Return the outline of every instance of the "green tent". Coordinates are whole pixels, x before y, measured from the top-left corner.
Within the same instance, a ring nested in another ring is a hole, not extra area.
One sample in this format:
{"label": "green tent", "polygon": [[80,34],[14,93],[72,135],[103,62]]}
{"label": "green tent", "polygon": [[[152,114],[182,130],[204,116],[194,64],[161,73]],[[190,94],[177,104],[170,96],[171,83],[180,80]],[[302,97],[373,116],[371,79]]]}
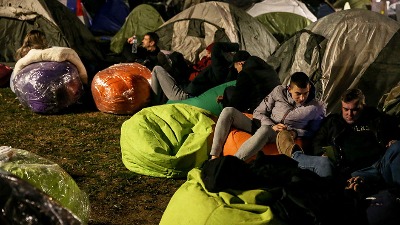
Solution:
{"label": "green tent", "polygon": [[96,62],[103,59],[103,56],[97,45],[95,38],[88,29],[71,10],[57,0],[31,0],[27,1],[17,0],[0,0],[0,26],[3,32],[0,32],[0,46],[2,46],[2,51],[0,51],[0,62],[12,63],[16,61],[14,56],[17,49],[21,47],[24,37],[30,30],[37,29],[45,32],[46,36],[50,46],[68,47],[74,49],[78,54],[82,61]]}
{"label": "green tent", "polygon": [[119,31],[112,37],[110,47],[110,51],[117,53],[121,53],[124,45],[129,37],[136,35],[138,39],[139,43],[140,43],[146,33],[155,30],[164,23],[164,21],[161,16],[155,8],[150,5],[146,4],[141,4],[133,9],[127,18],[125,22]]}

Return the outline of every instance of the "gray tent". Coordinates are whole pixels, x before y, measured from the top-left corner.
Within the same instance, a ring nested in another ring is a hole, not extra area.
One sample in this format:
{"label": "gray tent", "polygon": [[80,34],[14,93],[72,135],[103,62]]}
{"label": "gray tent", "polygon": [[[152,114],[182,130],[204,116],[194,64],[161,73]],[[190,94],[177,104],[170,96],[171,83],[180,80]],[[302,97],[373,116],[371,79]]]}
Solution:
{"label": "gray tent", "polygon": [[324,17],[310,25],[287,41],[267,60],[279,71],[279,76],[282,82],[287,84],[290,74],[297,71],[305,71],[314,81],[318,89],[318,97],[327,103],[327,113],[340,111],[340,96],[346,89],[356,87],[360,88],[366,94],[367,104],[376,106],[383,95],[391,90],[400,80],[400,24],[390,18],[374,12],[360,9],[353,9],[334,13]]}
{"label": "gray tent", "polygon": [[207,46],[213,42],[218,41],[223,41],[238,42],[241,49],[246,50],[251,54],[264,59],[271,55],[278,45],[277,41],[264,25],[244,11],[228,3],[216,2],[205,2],[193,6],[183,11],[164,23],[156,32],[160,37],[160,41],[159,45],[161,49],[181,52],[188,61],[195,62],[202,56],[202,53]]}
{"label": "gray tent", "polygon": [[99,50],[96,43],[95,38],[74,13],[69,9],[57,0],[0,0],[0,26],[2,30],[0,33],[0,46],[3,48],[0,52],[0,62],[15,62],[15,52],[21,45],[26,34],[33,29],[37,29],[45,32],[46,38],[51,46],[69,47],[75,50],[83,61],[97,61],[102,59],[102,54]]}

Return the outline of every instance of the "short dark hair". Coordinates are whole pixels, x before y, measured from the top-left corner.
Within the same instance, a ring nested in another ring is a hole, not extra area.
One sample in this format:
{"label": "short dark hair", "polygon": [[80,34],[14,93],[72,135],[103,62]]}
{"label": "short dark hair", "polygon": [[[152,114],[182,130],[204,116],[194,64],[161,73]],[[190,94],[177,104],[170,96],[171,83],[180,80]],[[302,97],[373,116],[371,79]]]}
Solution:
{"label": "short dark hair", "polygon": [[238,51],[234,54],[232,61],[235,63],[238,62],[246,61],[251,55],[247,51],[243,50],[240,50]]}
{"label": "short dark hair", "polygon": [[290,86],[295,85],[300,88],[308,88],[306,87],[310,84],[310,80],[308,76],[303,72],[295,72],[295,73],[291,75],[290,82]]}
{"label": "short dark hair", "polygon": [[342,101],[346,103],[350,102],[354,100],[358,100],[359,104],[365,105],[365,96],[361,90],[356,88],[352,88],[347,90],[342,94],[341,98],[341,102]]}
{"label": "short dark hair", "polygon": [[148,32],[144,35],[148,35],[150,40],[150,41],[154,41],[155,43],[156,46],[159,40],[159,35],[158,37],[157,33],[153,32]]}

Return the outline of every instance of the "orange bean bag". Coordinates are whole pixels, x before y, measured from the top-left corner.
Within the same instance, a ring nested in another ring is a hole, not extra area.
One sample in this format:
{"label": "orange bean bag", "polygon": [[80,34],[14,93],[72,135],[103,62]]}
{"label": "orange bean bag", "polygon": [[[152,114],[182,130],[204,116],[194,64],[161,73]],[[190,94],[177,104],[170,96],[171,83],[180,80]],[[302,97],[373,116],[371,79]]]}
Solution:
{"label": "orange bean bag", "polygon": [[[224,145],[223,154],[224,156],[229,155],[234,155],[238,150],[241,145],[248,139],[252,136],[251,134],[244,131],[239,130],[235,128],[232,128]],[[276,143],[268,143],[263,147],[262,151],[267,155],[272,155],[279,154],[277,148]],[[308,139],[304,139],[298,138],[295,141],[296,145],[297,144],[301,147],[307,152],[308,149],[310,144]],[[257,157],[255,155],[253,156],[247,160],[248,162],[253,160]],[[252,115],[245,113],[245,115],[252,119]]]}
{"label": "orange bean bag", "polygon": [[120,64],[116,64],[98,72],[94,77],[91,86],[93,98],[98,109],[103,112],[117,114],[133,114],[145,107],[149,105],[150,99],[151,87],[149,81],[151,77],[151,71],[144,66],[138,63],[122,63]]}

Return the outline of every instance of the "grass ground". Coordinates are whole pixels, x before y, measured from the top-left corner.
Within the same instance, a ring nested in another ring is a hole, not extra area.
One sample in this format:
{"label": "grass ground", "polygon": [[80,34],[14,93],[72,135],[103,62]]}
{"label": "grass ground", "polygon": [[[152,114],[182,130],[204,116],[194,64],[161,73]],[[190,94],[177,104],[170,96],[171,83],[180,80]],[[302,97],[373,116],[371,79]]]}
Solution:
{"label": "grass ground", "polygon": [[74,178],[80,189],[88,194],[91,207],[89,225],[111,224],[109,225],[158,224],[171,197],[184,180],[178,180],[162,178],[157,178],[136,174],[126,169],[122,162],[119,141],[121,124],[131,117],[103,113],[98,111],[90,99],[84,104],[72,107],[66,113],[55,115],[42,115],[34,113],[29,109],[22,106],[10,88],[0,88],[0,144],[26,150],[53,161],[59,165]]}

